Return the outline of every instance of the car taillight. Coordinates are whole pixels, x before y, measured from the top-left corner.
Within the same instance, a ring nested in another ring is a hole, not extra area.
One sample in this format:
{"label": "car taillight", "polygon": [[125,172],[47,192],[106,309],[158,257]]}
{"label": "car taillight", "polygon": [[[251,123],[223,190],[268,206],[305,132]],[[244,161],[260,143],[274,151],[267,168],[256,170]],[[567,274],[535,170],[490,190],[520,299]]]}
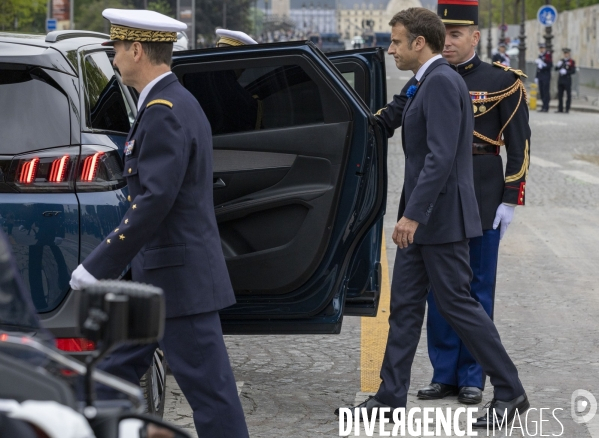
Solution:
{"label": "car taillight", "polygon": [[79,165],[77,171],[76,190],[79,192],[86,192],[114,190],[125,186],[126,182],[122,175],[122,162],[117,150],[101,146],[93,146],[83,145]]}
{"label": "car taillight", "polygon": [[60,147],[9,157],[10,162],[0,159],[5,165],[0,164],[4,171],[3,178],[0,185],[0,192],[12,191],[21,192],[73,192],[75,187],[75,165],[78,159],[80,151],[79,147]]}
{"label": "car taillight", "polygon": [[28,184],[33,182],[35,178],[38,166],[40,159],[36,157],[28,161],[23,162],[21,166],[20,174],[19,179],[19,183],[23,183]]}
{"label": "car taillight", "polygon": [[98,152],[94,154],[83,159],[83,166],[80,179],[81,181],[92,182],[96,177],[98,167],[100,163],[100,158],[105,152]]}
{"label": "car taillight", "polygon": [[68,165],[70,158],[68,155],[66,155],[58,159],[54,160],[51,166],[49,180],[51,182],[63,182],[67,173]]}
{"label": "car taillight", "polygon": [[95,342],[89,340],[84,338],[56,338],[56,347],[61,350],[69,352],[79,352],[92,351],[96,349]]}

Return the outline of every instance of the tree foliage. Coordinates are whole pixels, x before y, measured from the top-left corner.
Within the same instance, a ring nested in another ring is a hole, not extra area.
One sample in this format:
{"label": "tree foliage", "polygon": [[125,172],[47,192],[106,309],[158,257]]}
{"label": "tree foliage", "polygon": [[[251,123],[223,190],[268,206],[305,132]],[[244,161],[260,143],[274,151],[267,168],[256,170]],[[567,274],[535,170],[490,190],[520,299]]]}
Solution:
{"label": "tree foliage", "polygon": [[[487,28],[489,21],[489,7],[491,7],[492,17],[492,23],[495,27],[502,23],[502,5],[504,10],[504,18],[505,24],[519,24],[521,21],[521,1],[525,1],[526,16],[526,20],[536,19],[538,9],[542,6],[546,4],[546,0],[479,0],[479,24],[481,28]],[[560,12],[598,4],[599,0],[550,0],[550,3]]]}
{"label": "tree foliage", "polygon": [[0,0],[0,30],[5,31],[15,31],[31,33],[41,33],[45,31],[45,21],[47,8],[45,0]]}

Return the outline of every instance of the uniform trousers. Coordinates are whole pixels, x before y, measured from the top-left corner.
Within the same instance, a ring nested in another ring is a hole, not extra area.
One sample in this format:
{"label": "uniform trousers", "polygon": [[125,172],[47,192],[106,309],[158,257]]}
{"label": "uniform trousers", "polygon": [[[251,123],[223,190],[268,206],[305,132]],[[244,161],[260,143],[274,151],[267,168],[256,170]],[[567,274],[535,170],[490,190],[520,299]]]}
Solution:
{"label": "uniform trousers", "polygon": [[564,111],[563,100],[563,95],[565,91],[567,96],[566,100],[565,111],[568,113],[571,105],[571,85],[572,81],[570,77],[560,77],[558,80],[558,111]]}
{"label": "uniform trousers", "polygon": [[[145,345],[124,345],[116,349],[99,364],[98,368],[138,385],[141,378],[150,367],[155,349],[160,347],[165,354],[169,367],[192,409],[195,426],[199,437],[222,438],[243,438],[249,436],[233,373],[223,338],[221,324],[218,312],[210,312],[166,319],[163,339],[159,342]],[[107,399],[111,394],[105,390],[97,394],[102,398]]]}
{"label": "uniform trousers", "polygon": [[412,364],[420,338],[429,286],[433,287],[435,302],[441,314],[456,332],[490,379],[494,387],[494,396],[499,400],[508,401],[525,394],[517,370],[502,344],[495,325],[480,304],[470,295],[470,284],[472,273],[469,263],[469,252],[468,239],[459,242],[431,245],[410,244],[407,249],[397,249],[391,290],[390,327],[381,373],[382,382],[376,395],[377,400],[394,408],[406,406]]}
{"label": "uniform trousers", "polygon": [[[441,315],[435,302],[433,289],[427,299],[428,308],[427,317],[427,342],[429,358],[434,370],[432,382],[440,383],[462,387],[477,387],[484,390],[485,376],[482,369],[456,333]],[[486,313],[493,319],[493,313],[500,234],[500,229],[483,231],[483,236],[470,239],[469,245],[470,265],[473,275],[470,285],[472,297],[481,304]]]}
{"label": "uniform trousers", "polygon": [[542,109],[548,111],[549,107],[550,99],[550,79],[539,79],[538,81],[539,91],[542,103]]}

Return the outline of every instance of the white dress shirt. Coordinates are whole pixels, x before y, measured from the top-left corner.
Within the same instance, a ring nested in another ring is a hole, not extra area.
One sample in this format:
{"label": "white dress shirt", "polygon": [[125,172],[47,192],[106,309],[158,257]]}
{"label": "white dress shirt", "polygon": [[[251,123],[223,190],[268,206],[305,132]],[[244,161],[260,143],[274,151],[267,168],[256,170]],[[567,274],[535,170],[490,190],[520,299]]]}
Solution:
{"label": "white dress shirt", "polygon": [[439,59],[443,58],[441,54],[437,54],[431,58],[426,62],[422,65],[416,74],[415,77],[417,81],[420,81],[422,77],[430,65],[438,59]]}

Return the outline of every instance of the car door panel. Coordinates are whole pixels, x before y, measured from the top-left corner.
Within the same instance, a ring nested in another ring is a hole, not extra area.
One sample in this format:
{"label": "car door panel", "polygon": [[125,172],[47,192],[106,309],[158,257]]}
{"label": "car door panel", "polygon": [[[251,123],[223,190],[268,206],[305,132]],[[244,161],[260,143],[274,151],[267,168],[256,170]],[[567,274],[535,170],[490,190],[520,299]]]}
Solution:
{"label": "car door panel", "polygon": [[[376,223],[362,240],[354,255],[350,269],[350,277],[344,311],[346,315],[375,316],[377,312],[380,293],[382,269],[380,262],[383,226],[383,211]],[[379,48],[369,48],[330,54],[329,58],[374,114],[386,104],[386,81],[384,51]],[[378,171],[386,173],[386,164],[383,164]],[[385,140],[384,159],[382,163],[386,163],[386,144]]]}
{"label": "car door panel", "polygon": [[238,303],[220,313],[225,331],[231,333],[307,332],[334,333],[340,330],[351,254],[373,223],[374,217],[384,203],[382,176],[372,177],[373,161],[379,159],[373,149],[379,148],[374,121],[366,107],[347,86],[339,73],[322,54],[306,42],[189,52],[174,56],[173,71],[201,104],[213,128],[215,209],[223,250]]}

